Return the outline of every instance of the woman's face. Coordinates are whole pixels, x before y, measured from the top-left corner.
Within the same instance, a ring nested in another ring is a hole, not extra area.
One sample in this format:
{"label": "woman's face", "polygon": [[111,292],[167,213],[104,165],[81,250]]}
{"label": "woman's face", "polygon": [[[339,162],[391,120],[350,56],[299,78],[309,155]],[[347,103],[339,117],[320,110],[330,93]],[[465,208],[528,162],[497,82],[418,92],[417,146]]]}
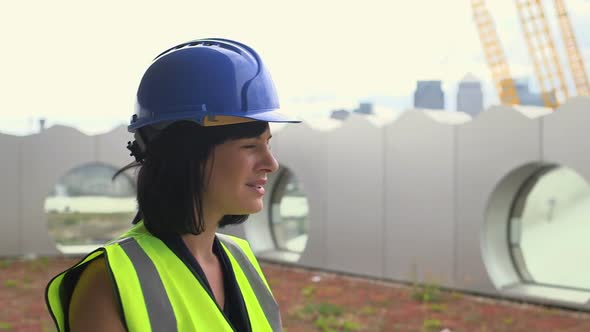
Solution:
{"label": "woman's face", "polygon": [[270,142],[271,134],[269,128],[263,133],[259,137],[234,140],[229,141],[215,147],[211,156],[206,164],[205,179],[210,178],[205,184],[203,196],[203,204],[207,210],[214,213],[239,215],[256,213],[263,208],[263,196],[265,192],[265,185],[268,173],[276,171],[279,167],[277,162],[270,150]]}

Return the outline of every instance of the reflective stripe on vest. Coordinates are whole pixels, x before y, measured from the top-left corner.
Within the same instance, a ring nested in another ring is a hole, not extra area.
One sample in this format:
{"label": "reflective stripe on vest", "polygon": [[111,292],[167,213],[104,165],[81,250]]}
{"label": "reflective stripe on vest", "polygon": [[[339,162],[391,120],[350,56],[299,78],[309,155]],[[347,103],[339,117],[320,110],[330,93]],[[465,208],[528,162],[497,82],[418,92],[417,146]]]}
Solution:
{"label": "reflective stripe on vest", "polygon": [[133,238],[126,238],[118,242],[133,264],[139,280],[144,299],[146,309],[152,331],[177,331],[177,322],[174,314],[173,309],[159,274],[154,264]]}
{"label": "reflective stripe on vest", "polygon": [[[177,325],[173,310],[161,279],[153,263],[133,238],[129,237],[118,241],[117,242],[127,255],[135,268],[141,287],[152,331],[178,331]],[[265,318],[273,332],[278,332],[282,331],[279,308],[267,285],[241,247],[231,237],[221,234],[217,234],[218,238],[231,254],[229,257],[235,259],[245,276],[253,291],[259,303]]]}
{"label": "reflective stripe on vest", "polygon": [[[123,312],[124,323],[129,331],[200,331],[233,332],[233,330],[216,302],[186,265],[164,243],[147,232],[142,225],[136,225],[120,239],[112,242],[90,254],[73,267],[57,276],[49,283],[46,295],[48,307],[58,326],[58,331],[64,331],[67,317],[64,313],[70,304],[65,302],[70,297],[61,295],[73,291],[66,289],[63,281],[66,274],[76,268],[104,254],[108,269]],[[282,331],[278,306],[275,301],[257,262],[247,242],[238,238],[218,234],[219,239],[228,256],[238,284],[244,300],[253,332]]]}
{"label": "reflective stripe on vest", "polygon": [[221,234],[217,234],[217,236],[221,242],[225,245],[240,266],[260,303],[265,316],[271,327],[273,332],[282,331],[280,312],[279,308],[268,286],[245,253],[239,245],[229,236]]}
{"label": "reflective stripe on vest", "polygon": [[[176,320],[176,324],[164,327],[163,331],[233,331],[229,322],[213,297],[175,253],[168,248],[163,242],[151,235],[144,234],[134,234],[128,239],[122,239],[105,247],[109,264],[119,291],[124,317],[130,331],[158,331],[155,326],[147,326],[153,320],[149,317],[153,315],[157,321],[170,312],[149,312],[146,303],[162,301],[160,294],[165,293],[172,306]],[[271,326],[262,308],[261,302],[264,298],[264,294],[259,296],[250,284],[246,275],[229,250],[225,249],[229,258],[238,284],[244,300],[253,332],[262,332],[273,331]],[[152,287],[146,289],[143,285],[153,284],[149,281],[142,281],[144,275],[140,274],[139,266],[147,263],[142,259],[135,261],[135,257],[129,257],[126,251],[131,241],[135,241],[140,249],[146,254],[143,258],[149,259],[154,265],[165,290],[158,290]],[[165,321],[172,322],[173,318],[166,318]],[[131,269],[126,269],[124,265],[129,265]],[[160,304],[152,307],[165,307]]]}

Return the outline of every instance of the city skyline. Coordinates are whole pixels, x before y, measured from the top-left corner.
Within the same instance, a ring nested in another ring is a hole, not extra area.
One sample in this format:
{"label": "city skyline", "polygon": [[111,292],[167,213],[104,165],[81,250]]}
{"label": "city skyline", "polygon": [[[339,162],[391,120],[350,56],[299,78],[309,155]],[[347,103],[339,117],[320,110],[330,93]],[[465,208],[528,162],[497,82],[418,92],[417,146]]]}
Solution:
{"label": "city skyline", "polygon": [[[3,96],[0,100],[0,132],[13,134],[38,128],[38,119],[46,117],[48,126],[55,124],[72,125],[87,133],[103,132],[114,125],[126,123],[133,112],[134,95],[141,75],[155,55],[174,44],[197,38],[216,36],[238,39],[257,49],[270,69],[280,96],[282,109],[303,116],[328,116],[331,109],[354,108],[360,102],[368,102],[402,111],[411,107],[411,96],[416,80],[441,80],[447,97],[446,109],[454,109],[457,84],[466,73],[471,72],[482,81],[486,107],[498,101],[495,92],[491,87],[489,73],[468,2],[457,0],[444,1],[420,0],[412,2],[370,1],[359,3],[324,2],[320,4],[307,0],[294,3],[278,3],[260,0],[246,4],[196,3],[176,1],[164,7],[135,1],[120,3],[107,1],[96,4],[69,2],[49,3],[43,2],[3,4],[0,14],[0,27],[5,41],[0,81]],[[513,0],[488,2],[514,77],[532,77],[533,73]],[[586,63],[590,63],[590,41],[581,33],[590,30],[590,1],[568,0],[566,4]],[[552,3],[545,0],[546,13],[559,50],[563,51]],[[531,79],[531,89],[535,91],[535,80]],[[560,61],[567,68],[564,56]]]}
{"label": "city skyline", "polygon": [[[383,110],[389,110],[393,112],[404,112],[409,110],[422,108],[427,109],[445,111],[459,111],[458,96],[463,80],[449,83],[439,80],[416,80],[414,84],[434,82],[441,85],[436,87],[441,90],[442,96],[435,96],[435,104],[440,102],[438,98],[442,98],[442,106],[424,106],[432,101],[427,101],[429,96],[422,97],[422,101],[427,103],[422,106],[416,104],[416,89],[406,96],[373,96],[357,100],[350,98],[336,98],[332,96],[310,96],[306,98],[301,98],[288,105],[287,109],[292,110],[300,105],[303,109],[303,120],[311,120],[331,118],[344,120],[349,116],[342,112],[349,113],[358,112],[363,106],[368,107],[378,106]],[[19,135],[27,135],[36,133],[54,125],[64,125],[73,127],[87,134],[98,134],[107,132],[118,126],[127,126],[127,119],[115,118],[109,119],[87,118],[76,123],[69,121],[62,121],[44,117],[27,119],[28,128],[17,130],[4,130],[0,125],[0,134]],[[536,106],[543,107],[540,95],[536,91],[531,90],[530,77],[516,78],[518,94],[522,96],[521,105]],[[471,73],[465,75],[481,85],[483,109],[472,111],[463,111],[471,116],[475,116],[482,111],[493,105],[489,99],[497,101],[496,93],[491,82],[484,82],[480,80]],[[85,124],[95,125],[95,129],[88,130]],[[97,121],[101,124],[96,126]]]}

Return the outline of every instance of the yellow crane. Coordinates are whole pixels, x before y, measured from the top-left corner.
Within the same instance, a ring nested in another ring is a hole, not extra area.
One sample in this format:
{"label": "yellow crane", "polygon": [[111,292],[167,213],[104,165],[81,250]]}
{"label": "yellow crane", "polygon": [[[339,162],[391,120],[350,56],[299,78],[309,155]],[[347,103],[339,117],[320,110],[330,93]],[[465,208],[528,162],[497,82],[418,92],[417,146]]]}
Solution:
{"label": "yellow crane", "polygon": [[491,72],[493,81],[501,103],[506,104],[518,104],[519,101],[514,81],[511,75],[508,63],[498,35],[495,28],[493,20],[485,5],[485,0],[472,0],[471,3],[473,11],[473,18],[478,27],[479,34],[488,66]]}
{"label": "yellow crane", "polygon": [[571,69],[576,90],[577,95],[590,96],[590,86],[582,56],[580,54],[579,50],[571,22],[568,16],[566,8],[563,0],[555,0],[555,5],[561,31],[570,69]]}
{"label": "yellow crane", "polygon": [[[567,99],[570,95],[566,80],[556,50],[541,0],[515,0],[521,24],[533,65],[536,78],[539,84],[544,106],[554,108]],[[514,82],[510,73],[507,61],[492,19],[485,5],[485,0],[471,0],[474,19],[478,28],[480,39],[501,103],[508,104],[519,104],[518,94]],[[576,89],[577,95],[590,95],[590,88],[583,60],[580,54],[570,20],[563,0],[554,0],[570,68]]]}

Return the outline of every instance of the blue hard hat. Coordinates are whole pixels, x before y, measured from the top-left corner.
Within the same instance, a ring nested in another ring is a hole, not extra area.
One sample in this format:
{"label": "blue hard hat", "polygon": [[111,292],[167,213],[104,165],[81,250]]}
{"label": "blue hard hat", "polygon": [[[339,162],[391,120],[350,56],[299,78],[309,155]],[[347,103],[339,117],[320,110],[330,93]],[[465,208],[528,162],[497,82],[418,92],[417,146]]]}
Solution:
{"label": "blue hard hat", "polygon": [[141,127],[183,120],[192,120],[204,126],[220,125],[255,120],[270,122],[302,122],[298,119],[276,112],[279,107],[278,97],[271,77],[258,54],[251,48],[241,43],[226,39],[210,38],[196,40],[181,44],[167,50],[156,57],[143,76],[137,92],[136,112],[132,117],[128,130],[134,132]]}

